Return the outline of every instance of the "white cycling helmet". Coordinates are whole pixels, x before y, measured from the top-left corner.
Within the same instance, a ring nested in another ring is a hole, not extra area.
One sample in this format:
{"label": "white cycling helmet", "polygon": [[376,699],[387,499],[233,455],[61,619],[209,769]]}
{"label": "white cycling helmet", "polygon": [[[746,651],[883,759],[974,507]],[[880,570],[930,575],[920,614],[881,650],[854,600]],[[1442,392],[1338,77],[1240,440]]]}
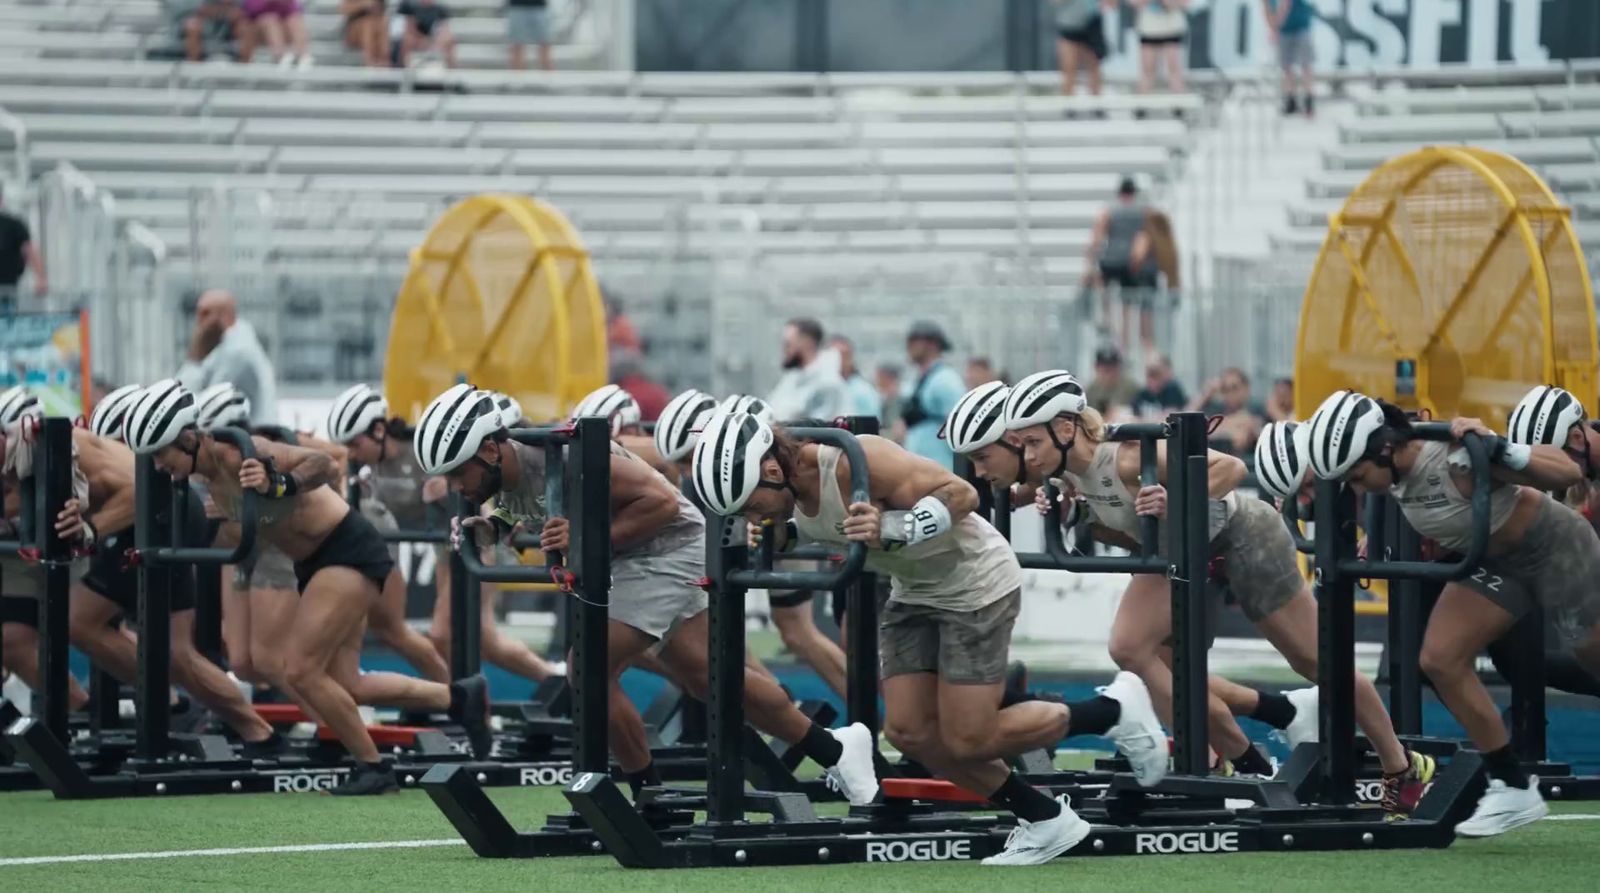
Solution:
{"label": "white cycling helmet", "polygon": [[197,400],[197,425],[206,432],[225,426],[249,427],[251,406],[248,397],[229,383],[218,383],[208,388],[200,394]]}
{"label": "white cycling helmet", "polygon": [[1004,409],[1006,430],[1015,430],[1046,424],[1064,414],[1076,415],[1081,413],[1087,404],[1083,386],[1066,370],[1049,370],[1029,375],[1010,388]]}
{"label": "white cycling helmet", "polygon": [[1564,446],[1572,428],[1583,423],[1586,417],[1584,406],[1569,392],[1557,386],[1541,385],[1529,391],[1511,412],[1508,423],[1507,440],[1512,443],[1531,446],[1540,445]]}
{"label": "white cycling helmet", "polygon": [[503,425],[508,429],[519,426],[523,418],[523,411],[519,402],[514,398],[502,392],[495,391],[491,393]]}
{"label": "white cycling helmet", "polygon": [[352,386],[337,397],[330,408],[326,421],[327,433],[332,441],[341,444],[349,444],[356,436],[370,432],[373,423],[388,419],[389,408],[386,399],[375,389],[363,383]]}
{"label": "white cycling helmet", "polygon": [[1279,421],[1267,424],[1260,434],[1255,449],[1255,473],[1260,488],[1272,497],[1285,500],[1293,498],[1297,495],[1306,477],[1309,461],[1308,439],[1310,432],[1309,426],[1292,421]]}
{"label": "white cycling helmet", "polygon": [[774,413],[769,405],[764,401],[754,396],[742,395],[733,395],[724,399],[717,409],[718,414],[730,414],[741,412],[754,416],[770,426],[775,423]]}
{"label": "white cycling helmet", "polygon": [[23,386],[15,386],[0,394],[0,427],[8,426],[26,416],[43,417],[43,411],[37,397]]}
{"label": "white cycling helmet", "polygon": [[969,453],[1001,441],[1006,430],[1005,419],[1005,404],[1011,390],[1001,382],[989,382],[972,389],[960,398],[946,419],[940,433],[954,452],[960,454]]}
{"label": "white cycling helmet", "polygon": [[716,414],[701,433],[693,451],[693,483],[705,508],[718,515],[737,515],[760,484],[762,461],[774,445],[773,431],[767,423],[748,413]]}
{"label": "white cycling helmet", "polygon": [[194,396],[176,379],[163,379],[144,389],[136,398],[128,410],[123,430],[124,441],[137,454],[150,454],[174,443],[185,429],[196,426],[198,421],[198,413]]}
{"label": "white cycling helmet", "polygon": [[667,461],[679,461],[689,455],[709,414],[715,412],[718,403],[714,397],[698,390],[691,389],[674,397],[666,406],[657,422],[653,433],[654,443],[658,453]]}
{"label": "white cycling helmet", "polygon": [[624,428],[640,424],[642,415],[639,405],[633,396],[615,384],[608,384],[590,393],[575,406],[571,414],[573,419],[596,416],[608,418],[613,437],[619,434]]}
{"label": "white cycling helmet", "polygon": [[1312,466],[1318,476],[1325,479],[1341,478],[1367,455],[1373,435],[1384,427],[1384,414],[1377,401],[1359,393],[1341,390],[1334,393],[1324,401],[1308,422],[1309,430],[1307,441]]}
{"label": "white cycling helmet", "polygon": [[119,387],[103,397],[96,406],[90,418],[89,426],[92,433],[99,437],[118,440],[122,439],[123,426],[129,410],[143,389],[141,385],[133,384]]}
{"label": "white cycling helmet", "polygon": [[485,438],[504,428],[501,416],[490,392],[479,390],[466,383],[453,386],[431,402],[422,415],[413,437],[414,453],[424,473],[435,476],[450,473],[474,456]]}

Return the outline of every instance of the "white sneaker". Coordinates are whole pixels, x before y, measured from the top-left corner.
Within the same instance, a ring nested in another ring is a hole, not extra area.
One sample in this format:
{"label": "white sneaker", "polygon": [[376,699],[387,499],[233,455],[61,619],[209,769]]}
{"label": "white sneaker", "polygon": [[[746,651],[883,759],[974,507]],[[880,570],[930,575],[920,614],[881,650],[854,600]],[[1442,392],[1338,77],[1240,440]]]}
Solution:
{"label": "white sneaker", "polygon": [[1070,807],[1070,800],[1065,794],[1056,798],[1061,807],[1061,814],[1045,821],[1029,822],[1019,818],[1017,826],[1010,834],[1002,852],[982,860],[983,865],[1000,866],[1045,864],[1080,843],[1092,830],[1090,824],[1078,816]]}
{"label": "white sneaker", "polygon": [[299,57],[296,68],[300,71],[307,71],[314,67],[314,58],[308,53]]}
{"label": "white sneaker", "polygon": [[295,64],[295,58],[293,53],[286,53],[276,61],[277,67],[282,70],[288,70]]}
{"label": "white sneaker", "polygon": [[563,660],[559,661],[554,661],[550,663],[552,676],[559,676],[564,677],[569,675],[568,670],[568,665],[566,661]]}
{"label": "white sneaker", "polygon": [[1291,749],[1303,743],[1318,743],[1320,735],[1319,714],[1319,688],[1309,687],[1283,693],[1296,708],[1296,716],[1284,730],[1284,734]]}
{"label": "white sneaker", "polygon": [[1099,693],[1119,703],[1122,711],[1118,723],[1108,730],[1107,735],[1128,759],[1137,782],[1143,787],[1151,787],[1163,779],[1168,770],[1170,754],[1168,740],[1156,715],[1145,683],[1135,673],[1124,671],[1118,673],[1111,684],[1097,689]]}
{"label": "white sneaker", "polygon": [[830,730],[830,734],[842,744],[843,750],[837,764],[825,770],[824,776],[829,788],[842,792],[852,806],[863,806],[872,802],[877,795],[879,788],[873,757],[873,743],[871,734],[863,724],[855,723],[840,729]]}
{"label": "white sneaker", "polygon": [[1495,836],[1541,819],[1548,813],[1548,807],[1539,792],[1539,779],[1531,775],[1527,789],[1513,788],[1500,779],[1491,779],[1472,816],[1458,825],[1455,830],[1459,836],[1475,838]]}

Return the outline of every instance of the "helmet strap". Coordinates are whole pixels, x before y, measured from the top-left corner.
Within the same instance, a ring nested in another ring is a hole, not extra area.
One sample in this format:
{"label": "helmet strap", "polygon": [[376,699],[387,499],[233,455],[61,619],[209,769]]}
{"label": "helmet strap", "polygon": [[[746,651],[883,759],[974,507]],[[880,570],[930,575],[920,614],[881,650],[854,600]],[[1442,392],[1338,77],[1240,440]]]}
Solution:
{"label": "helmet strap", "polygon": [[[189,456],[191,460],[191,467],[190,474],[198,474],[198,455],[201,443],[201,436],[197,427],[189,427],[180,432],[177,442],[180,450]],[[194,436],[192,446],[186,449],[182,445],[184,434],[191,432]]]}
{"label": "helmet strap", "polygon": [[1076,423],[1073,437],[1064,443],[1059,438],[1054,427],[1054,417],[1046,425],[1047,432],[1052,442],[1060,454],[1060,459],[1056,468],[1048,477],[1059,479],[1063,477],[1067,470],[1068,454],[1076,442]]}
{"label": "helmet strap", "polygon": [[499,453],[497,448],[497,461],[493,463],[488,462],[476,453],[469,457],[469,462],[475,462],[484,469],[487,476],[486,483],[487,484],[485,498],[501,492],[503,483],[503,475]]}

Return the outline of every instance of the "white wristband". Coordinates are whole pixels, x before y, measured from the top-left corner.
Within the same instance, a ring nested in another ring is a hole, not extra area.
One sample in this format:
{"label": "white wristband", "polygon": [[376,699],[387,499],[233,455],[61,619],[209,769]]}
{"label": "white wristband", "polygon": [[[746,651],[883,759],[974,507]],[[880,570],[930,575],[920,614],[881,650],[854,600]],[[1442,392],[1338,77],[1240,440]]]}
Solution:
{"label": "white wristband", "polygon": [[1530,445],[1507,442],[1504,447],[1501,456],[1501,463],[1510,469],[1520,471],[1526,469],[1532,459],[1532,451]]}
{"label": "white wristband", "polygon": [[905,524],[905,539],[908,544],[916,544],[944,534],[952,528],[953,520],[948,509],[942,501],[932,496],[927,496],[919,500],[906,515]]}

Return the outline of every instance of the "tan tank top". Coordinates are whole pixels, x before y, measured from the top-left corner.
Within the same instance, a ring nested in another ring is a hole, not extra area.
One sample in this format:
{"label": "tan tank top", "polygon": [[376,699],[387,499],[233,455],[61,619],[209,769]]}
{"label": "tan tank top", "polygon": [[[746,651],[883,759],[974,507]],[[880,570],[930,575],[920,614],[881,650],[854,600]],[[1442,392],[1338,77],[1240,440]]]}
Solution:
{"label": "tan tank top", "polygon": [[[1462,494],[1450,475],[1450,457],[1453,447],[1446,443],[1430,441],[1422,443],[1415,462],[1408,473],[1389,489],[1391,497],[1397,500],[1408,522],[1421,534],[1452,550],[1465,550],[1470,546],[1472,537],[1471,498]],[[1490,533],[1498,531],[1510,517],[1517,505],[1517,487],[1496,483],[1491,490]]]}
{"label": "tan tank top", "polygon": [[[976,514],[967,514],[945,535],[892,551],[868,550],[867,567],[892,578],[892,600],[954,611],[974,611],[998,601],[1021,587],[1021,568],[1008,542],[987,522]],[[846,504],[839,488],[837,473],[841,451],[836,447],[818,446],[820,496],[817,516],[806,516],[797,505],[793,517],[804,538],[823,543],[847,544],[842,528],[847,515]]]}
{"label": "tan tank top", "polygon": [[[1066,478],[1086,501],[1097,523],[1140,541],[1140,518],[1134,509],[1135,497],[1118,473],[1117,463],[1121,442],[1104,442],[1097,445],[1089,467],[1082,475],[1065,472]],[[1209,500],[1209,539],[1215,539],[1227,524],[1237,506],[1237,494],[1230,492],[1221,498]],[[1163,541],[1166,533],[1167,519],[1162,519],[1161,526]]]}

